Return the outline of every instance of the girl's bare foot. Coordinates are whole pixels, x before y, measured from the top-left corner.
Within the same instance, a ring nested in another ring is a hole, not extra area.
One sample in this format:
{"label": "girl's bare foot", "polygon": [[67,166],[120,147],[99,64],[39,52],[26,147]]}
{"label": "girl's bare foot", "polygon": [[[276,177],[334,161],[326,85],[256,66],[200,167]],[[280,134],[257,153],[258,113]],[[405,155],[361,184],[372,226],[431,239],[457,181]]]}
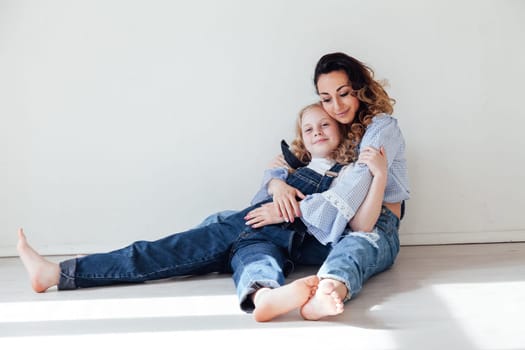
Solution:
{"label": "girl's bare foot", "polygon": [[301,314],[305,320],[318,320],[327,316],[332,316],[340,314],[344,311],[344,306],[341,295],[346,292],[346,287],[343,283],[329,279],[322,279],[319,283],[317,290],[314,296],[307,301],[301,309]]}
{"label": "girl's bare foot", "polygon": [[254,297],[254,302],[255,306],[254,315],[255,320],[259,322],[264,322],[269,321],[276,317],[287,313],[305,304],[315,293],[319,280],[318,276],[314,275],[302,278],[281,287],[273,289],[265,288],[258,290]]}
{"label": "girl's bare foot", "polygon": [[28,243],[22,228],[18,230],[18,240],[17,249],[20,257],[29,275],[32,287],[35,292],[44,292],[49,288],[58,284],[60,273],[60,269],[58,264],[48,261],[35,251]]}

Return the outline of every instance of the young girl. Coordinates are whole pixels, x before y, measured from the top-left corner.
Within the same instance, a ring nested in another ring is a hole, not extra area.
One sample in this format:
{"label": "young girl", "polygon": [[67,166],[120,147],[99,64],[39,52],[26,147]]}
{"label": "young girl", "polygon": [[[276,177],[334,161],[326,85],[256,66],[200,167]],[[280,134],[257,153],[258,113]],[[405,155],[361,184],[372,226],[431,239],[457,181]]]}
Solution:
{"label": "young girl", "polygon": [[[304,249],[316,245],[308,234],[302,221],[284,222],[282,215],[268,216],[265,220],[265,226],[259,228],[246,225],[245,220],[248,213],[271,200],[264,185],[258,195],[263,197],[260,202],[228,217],[222,222],[171,235],[153,242],[139,241],[127,247],[107,253],[95,254],[67,260],[58,264],[48,261],[30,247],[22,230],[19,230],[18,252],[29,274],[33,289],[40,293],[55,285],[60,290],[91,287],[133,282],[140,282],[171,277],[202,274],[216,272],[232,272],[242,310],[248,312],[254,311],[255,320],[266,321],[304,305],[317,289],[318,276],[310,276],[300,279],[280,288],[293,263],[317,264],[327,256],[321,244],[316,244],[321,249]],[[348,171],[352,166],[343,167],[352,157],[344,136],[346,132],[336,121],[329,117],[318,103],[305,108],[299,116],[300,130],[294,146],[299,154],[311,161],[309,165],[284,176],[287,183],[298,189],[305,195],[328,190],[338,173]],[[384,157],[378,156],[362,160],[373,169],[385,168]],[[379,207],[382,203],[376,200],[372,205]],[[379,186],[385,188],[379,176]],[[341,302],[334,299],[333,304]]]}

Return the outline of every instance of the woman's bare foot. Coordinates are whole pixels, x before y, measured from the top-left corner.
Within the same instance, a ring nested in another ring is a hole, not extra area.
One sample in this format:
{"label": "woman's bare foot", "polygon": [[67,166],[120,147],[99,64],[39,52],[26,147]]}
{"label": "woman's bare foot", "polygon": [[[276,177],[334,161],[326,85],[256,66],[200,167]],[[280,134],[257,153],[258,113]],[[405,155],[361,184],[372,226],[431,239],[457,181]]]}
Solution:
{"label": "woman's bare foot", "polygon": [[301,309],[301,314],[305,320],[318,320],[327,316],[332,316],[340,314],[344,311],[344,306],[341,295],[346,294],[346,287],[343,283],[329,279],[324,279],[320,281],[315,295],[306,302]]}
{"label": "woman's bare foot", "polygon": [[44,292],[49,288],[58,284],[60,273],[60,269],[58,264],[48,261],[39,254],[28,244],[27,239],[22,229],[19,229],[18,234],[18,240],[17,249],[21,259],[29,275],[32,287],[35,292]]}
{"label": "woman's bare foot", "polygon": [[255,310],[253,314],[256,321],[261,322],[266,322],[271,320],[278,316],[285,314],[305,304],[315,293],[319,280],[318,276],[313,275],[307,277],[301,278],[281,287],[273,289],[265,288],[258,290],[254,297]]}

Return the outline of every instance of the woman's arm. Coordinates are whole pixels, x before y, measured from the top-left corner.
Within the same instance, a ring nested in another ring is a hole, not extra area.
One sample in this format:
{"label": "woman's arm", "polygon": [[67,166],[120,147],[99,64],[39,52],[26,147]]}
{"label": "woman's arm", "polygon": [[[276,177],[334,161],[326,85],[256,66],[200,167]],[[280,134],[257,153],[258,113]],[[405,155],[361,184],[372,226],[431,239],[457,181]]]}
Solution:
{"label": "woman's arm", "polygon": [[[308,229],[321,243],[325,244],[336,241],[346,228],[362,204],[370,189],[373,181],[373,177],[366,164],[358,164],[343,174],[336,184],[327,191],[306,196],[299,204],[301,217]],[[382,115],[374,118],[372,123],[368,127],[360,144],[362,149],[369,146],[379,149],[382,145],[386,151],[388,168],[395,162],[396,166],[396,176],[406,176],[406,162],[404,158],[404,139],[396,119],[387,115]],[[400,186],[391,202],[396,202],[408,198],[408,190]]]}
{"label": "woman's arm", "polygon": [[[374,227],[380,215],[386,184],[387,174],[387,163],[384,148],[378,150],[372,147],[367,147],[362,150],[357,163],[367,165],[373,177],[372,184],[364,201],[349,224],[353,231],[370,232]],[[255,209],[246,215],[245,220],[247,220],[246,224],[256,228],[271,224],[281,223],[287,220],[280,213],[280,209],[273,201]],[[283,194],[290,190],[289,199],[295,200],[294,194],[296,190],[281,180],[273,179],[268,185],[269,193],[271,188]],[[300,217],[300,214],[295,215]]]}
{"label": "woman's arm", "polygon": [[378,150],[372,147],[367,147],[361,151],[357,164],[366,164],[373,176],[372,184],[365,199],[354,216],[350,221],[349,225],[353,231],[370,232],[374,227],[380,215],[387,179],[387,162],[385,152],[383,146]]}
{"label": "woman's arm", "polygon": [[[373,176],[371,187],[363,203],[359,208],[356,214],[352,219],[349,224],[353,231],[369,232],[373,229],[380,215],[387,177],[387,163],[384,148],[378,150],[372,147],[367,147],[362,150],[357,163],[367,165]],[[256,228],[271,224],[280,223],[287,220],[280,213],[280,209],[273,201],[253,210],[245,216],[246,224]],[[268,192],[278,191],[284,194],[286,191],[290,191],[288,200],[295,199],[294,195],[296,190],[282,181],[275,179],[268,184]],[[295,215],[300,217],[300,214]]]}
{"label": "woman's arm", "polygon": [[300,217],[301,215],[299,202],[297,198],[301,200],[305,198],[305,195],[300,191],[289,185],[284,180],[272,179],[268,185],[268,191],[272,198],[278,212],[285,222],[293,222],[296,217]]}
{"label": "woman's arm", "polygon": [[266,199],[272,198],[272,202],[263,205],[253,210],[245,216],[246,224],[256,228],[271,224],[286,222],[293,222],[296,217],[300,217],[300,209],[298,199],[304,199],[305,195],[300,191],[285,183],[290,167],[281,153],[275,157],[269,164],[269,167],[265,171],[262,185],[260,189],[252,200],[252,204],[258,203]]}
{"label": "woman's arm", "polygon": [[[301,217],[309,232],[317,238],[321,243],[325,244],[336,241],[347,227],[349,223],[363,202],[371,186],[373,177],[367,166],[363,164],[357,164],[353,168],[343,174],[334,186],[327,191],[306,196],[300,203]],[[369,145],[377,149],[383,145],[386,152],[389,172],[392,164],[396,161],[396,172],[406,172],[406,166],[404,158],[404,139],[395,119],[387,114],[375,117],[367,129],[360,144],[362,150]],[[400,192],[398,198],[406,195]]]}
{"label": "woman's arm", "polygon": [[278,181],[278,179],[285,181],[288,175],[288,171],[282,167],[278,167],[274,168],[271,168],[264,171],[262,182],[260,187],[258,191],[254,196],[251,201],[252,205],[256,204],[271,198],[268,187],[270,182],[274,181]]}

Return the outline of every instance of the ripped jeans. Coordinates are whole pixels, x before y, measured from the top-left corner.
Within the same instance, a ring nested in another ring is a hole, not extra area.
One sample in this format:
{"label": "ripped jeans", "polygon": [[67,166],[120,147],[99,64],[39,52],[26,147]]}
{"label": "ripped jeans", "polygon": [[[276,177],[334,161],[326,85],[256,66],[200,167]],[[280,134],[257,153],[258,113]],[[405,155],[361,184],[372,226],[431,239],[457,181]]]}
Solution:
{"label": "ripped jeans", "polygon": [[[311,235],[307,233],[295,240],[290,249],[289,262],[293,265],[320,266],[317,274],[321,279],[328,278],[337,280],[345,284],[348,290],[345,302],[354,297],[361,291],[364,284],[369,278],[391,267],[394,263],[400,248],[398,232],[400,220],[388,208],[383,207],[373,232],[354,232],[349,229],[345,231],[337,242],[326,245],[322,245]],[[236,211],[223,211],[207,217],[201,225],[205,225],[215,222],[220,222]],[[241,297],[242,309],[249,310],[253,307],[247,299]]]}
{"label": "ripped jeans", "polygon": [[351,296],[357,295],[361,290],[365,282],[371,277],[391,267],[394,263],[399,252],[400,246],[398,233],[399,225],[399,219],[388,208],[383,207],[379,218],[373,231],[368,233],[359,232],[345,231],[337,243],[334,244],[330,252],[318,272],[319,278],[331,278],[342,282],[348,287],[348,294],[344,301],[349,300]]}

